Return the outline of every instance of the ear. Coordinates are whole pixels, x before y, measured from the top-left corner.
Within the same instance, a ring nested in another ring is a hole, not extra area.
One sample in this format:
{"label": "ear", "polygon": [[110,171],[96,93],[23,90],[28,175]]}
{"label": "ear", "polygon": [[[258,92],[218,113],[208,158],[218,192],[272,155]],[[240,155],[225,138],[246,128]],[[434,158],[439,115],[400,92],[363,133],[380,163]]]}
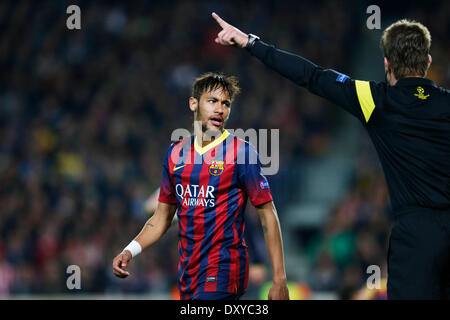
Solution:
{"label": "ear", "polygon": [[229,112],[225,120],[226,121],[228,121],[229,118],[232,110],[230,107]]}
{"label": "ear", "polygon": [[384,58],[385,70],[388,72],[392,71],[391,70],[390,68],[390,64],[387,58],[385,56]]}
{"label": "ear", "polygon": [[198,109],[198,100],[196,98],[192,97],[190,97],[189,101],[189,105],[190,109],[192,112],[196,112]]}
{"label": "ear", "polygon": [[430,54],[428,54],[429,61],[428,65],[428,69],[429,68],[432,62],[432,58]]}

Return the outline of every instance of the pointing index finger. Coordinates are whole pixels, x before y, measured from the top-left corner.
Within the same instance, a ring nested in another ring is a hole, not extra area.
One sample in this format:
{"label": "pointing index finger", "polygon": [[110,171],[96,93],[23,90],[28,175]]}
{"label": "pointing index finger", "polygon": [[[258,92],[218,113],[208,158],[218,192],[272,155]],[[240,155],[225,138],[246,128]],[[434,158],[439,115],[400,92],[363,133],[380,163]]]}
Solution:
{"label": "pointing index finger", "polygon": [[221,18],[214,12],[213,11],[212,16],[218,23],[222,28],[226,28],[224,27],[228,26],[228,23]]}

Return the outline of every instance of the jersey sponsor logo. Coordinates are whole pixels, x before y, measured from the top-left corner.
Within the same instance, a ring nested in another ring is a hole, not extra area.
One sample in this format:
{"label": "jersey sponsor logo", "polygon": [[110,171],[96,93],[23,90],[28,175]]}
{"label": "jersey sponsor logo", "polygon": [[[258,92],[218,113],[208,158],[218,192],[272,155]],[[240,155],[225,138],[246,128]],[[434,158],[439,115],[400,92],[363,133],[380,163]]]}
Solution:
{"label": "jersey sponsor logo", "polygon": [[224,161],[217,160],[213,160],[209,168],[209,173],[214,176],[217,176],[222,174],[224,170]]}
{"label": "jersey sponsor logo", "polygon": [[338,77],[336,79],[337,83],[338,82],[344,83],[349,77],[347,75],[339,73]]}
{"label": "jersey sponsor logo", "polygon": [[429,94],[425,95],[424,94],[424,89],[420,86],[417,87],[417,92],[419,93],[413,94],[420,99],[425,100],[429,97]]}
{"label": "jersey sponsor logo", "polygon": [[177,184],[175,188],[177,195],[181,198],[181,202],[183,206],[196,207],[200,206],[203,207],[215,207],[215,195],[214,197],[215,188],[214,186],[206,185],[207,186],[201,185],[191,185],[189,184],[184,186],[181,184]]}
{"label": "jersey sponsor logo", "polygon": [[269,188],[269,184],[267,180],[263,180],[265,181],[260,181],[259,184],[260,189],[263,190]]}
{"label": "jersey sponsor logo", "polygon": [[216,277],[212,276],[206,278],[206,282],[216,282]]}

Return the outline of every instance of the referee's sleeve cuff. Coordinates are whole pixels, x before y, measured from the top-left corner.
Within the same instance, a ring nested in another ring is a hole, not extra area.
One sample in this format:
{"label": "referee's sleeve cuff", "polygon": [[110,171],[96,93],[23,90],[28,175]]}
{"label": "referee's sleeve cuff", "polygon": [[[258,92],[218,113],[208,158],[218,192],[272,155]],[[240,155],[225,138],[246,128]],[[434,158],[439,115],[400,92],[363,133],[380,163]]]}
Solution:
{"label": "referee's sleeve cuff", "polygon": [[250,50],[250,54],[258,58],[263,58],[271,46],[261,40],[257,40],[254,45]]}

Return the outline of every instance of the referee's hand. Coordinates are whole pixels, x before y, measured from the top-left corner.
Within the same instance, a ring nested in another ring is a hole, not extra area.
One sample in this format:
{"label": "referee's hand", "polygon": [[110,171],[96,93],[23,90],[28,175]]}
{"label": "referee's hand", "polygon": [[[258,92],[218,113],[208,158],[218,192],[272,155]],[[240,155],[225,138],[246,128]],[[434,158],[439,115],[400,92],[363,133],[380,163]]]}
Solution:
{"label": "referee's hand", "polygon": [[249,36],[235,27],[229,24],[221,18],[215,13],[213,11],[212,16],[215,19],[222,29],[218,34],[215,40],[215,42],[225,46],[236,46],[242,48],[246,46],[249,39]]}

